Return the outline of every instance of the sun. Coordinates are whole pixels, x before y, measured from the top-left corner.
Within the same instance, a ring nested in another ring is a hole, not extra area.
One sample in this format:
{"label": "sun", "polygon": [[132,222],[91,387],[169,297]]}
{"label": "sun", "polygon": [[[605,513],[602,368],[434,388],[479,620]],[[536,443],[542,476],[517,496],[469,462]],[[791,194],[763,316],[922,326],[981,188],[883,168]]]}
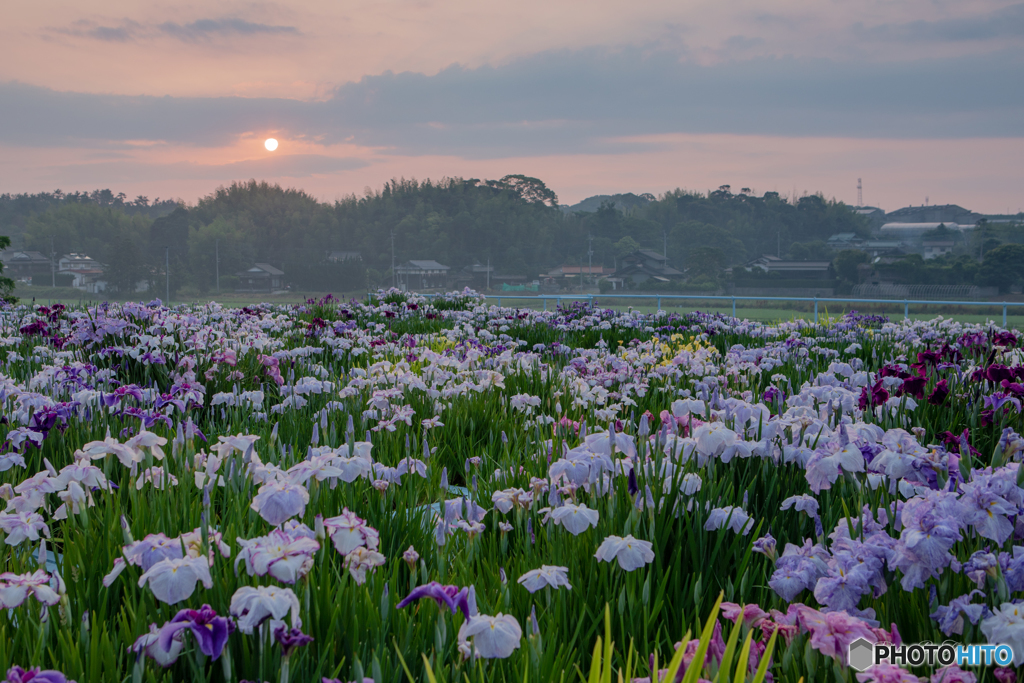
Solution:
{"label": "sun", "polygon": [[278,141],[273,138],[268,138],[264,143],[265,148],[269,151],[275,151],[278,146]]}

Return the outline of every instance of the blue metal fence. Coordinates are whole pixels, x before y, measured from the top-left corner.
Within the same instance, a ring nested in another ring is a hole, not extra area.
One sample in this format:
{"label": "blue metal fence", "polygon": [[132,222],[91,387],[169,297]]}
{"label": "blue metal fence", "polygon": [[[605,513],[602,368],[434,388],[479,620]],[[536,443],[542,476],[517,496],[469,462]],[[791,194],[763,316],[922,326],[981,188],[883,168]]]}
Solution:
{"label": "blue metal fence", "polygon": [[486,300],[495,300],[500,308],[503,299],[527,300],[534,301],[542,300],[546,311],[550,300],[559,305],[564,301],[587,301],[592,305],[602,299],[657,300],[658,311],[662,310],[662,300],[702,300],[730,301],[732,305],[732,316],[736,316],[736,301],[765,301],[814,303],[814,322],[818,323],[819,303],[844,303],[903,304],[905,319],[909,318],[910,305],[937,305],[1002,308],[1002,325],[1006,328],[1008,307],[1024,308],[1024,302],[989,302],[906,299],[901,300],[885,299],[753,296],[710,295],[640,294],[587,294],[578,296],[564,295],[485,295]]}

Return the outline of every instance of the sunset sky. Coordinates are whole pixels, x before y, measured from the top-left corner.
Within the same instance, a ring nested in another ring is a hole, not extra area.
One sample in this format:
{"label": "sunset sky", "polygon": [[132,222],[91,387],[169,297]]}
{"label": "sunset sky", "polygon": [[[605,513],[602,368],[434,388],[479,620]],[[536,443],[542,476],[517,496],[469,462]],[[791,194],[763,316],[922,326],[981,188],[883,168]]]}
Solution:
{"label": "sunset sky", "polygon": [[[818,192],[855,204],[857,177],[863,178],[865,203],[891,210],[910,204],[955,203],[981,212],[1017,212],[1024,204],[1024,5],[988,0],[802,0],[649,0],[643,1],[521,0],[513,4],[475,0],[151,3],[47,0],[33,3],[6,3],[0,33],[0,192],[105,189],[192,202],[223,184],[254,177],[304,189],[325,201],[379,187],[391,177],[497,178],[515,172],[542,178],[568,204],[597,193],[706,190],[723,184],[784,193]],[[281,141],[274,153],[263,148],[268,136]]]}

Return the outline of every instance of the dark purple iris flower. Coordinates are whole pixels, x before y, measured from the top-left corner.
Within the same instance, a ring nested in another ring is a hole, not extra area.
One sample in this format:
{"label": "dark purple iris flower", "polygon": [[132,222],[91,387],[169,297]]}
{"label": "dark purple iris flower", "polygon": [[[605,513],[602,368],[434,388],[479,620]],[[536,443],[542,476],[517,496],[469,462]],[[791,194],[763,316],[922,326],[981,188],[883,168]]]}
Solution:
{"label": "dark purple iris flower", "polygon": [[939,405],[943,404],[949,393],[948,381],[944,379],[938,382],[931,393],[927,396],[927,402],[932,405]]}
{"label": "dark purple iris flower", "polygon": [[1006,392],[1018,398],[1024,398],[1024,386],[1018,382],[1011,382],[1008,380],[1002,380],[1001,385]]}
{"label": "dark purple iris flower", "polygon": [[777,401],[781,403],[785,400],[785,394],[779,389],[773,386],[769,386],[764,392],[762,397],[765,404],[773,404]]}
{"label": "dark purple iris flower", "polygon": [[453,614],[461,610],[466,618],[470,618],[470,592],[468,588],[462,588],[452,585],[444,586],[436,582],[418,586],[411,591],[409,595],[397,604],[396,608],[402,608],[421,598],[431,598],[441,607],[447,606]]}
{"label": "dark purple iris flower", "polygon": [[961,434],[955,434],[949,431],[938,434],[937,436],[947,448],[950,453],[956,453],[962,456],[964,448],[968,449],[971,456],[980,456],[980,452],[969,442],[970,436],[970,431],[966,427]]}
{"label": "dark purple iris flower", "polygon": [[234,623],[230,618],[218,616],[214,610],[208,605],[204,604],[199,610],[185,609],[181,610],[166,624],[160,630],[160,639],[159,644],[162,649],[169,650],[175,635],[186,628],[190,629],[198,644],[201,652],[215,660],[219,658],[223,651],[229,635],[235,628]]}
{"label": "dark purple iris flower", "polygon": [[924,391],[927,381],[926,377],[916,376],[912,376],[905,379],[904,380],[900,390],[901,393],[910,395],[917,399],[922,399],[924,395]]}
{"label": "dark purple iris flower", "polygon": [[862,388],[861,396],[858,403],[861,410],[866,410],[869,405],[875,406],[884,404],[890,397],[889,392],[885,389],[881,380],[870,388],[866,387]]}
{"label": "dark purple iris flower", "polygon": [[1004,380],[1009,380],[1014,378],[1014,373],[1008,366],[997,364],[992,364],[985,370],[985,377],[989,380],[996,384],[998,384]]}
{"label": "dark purple iris flower", "polygon": [[993,342],[995,345],[1007,347],[1013,347],[1017,345],[1018,341],[1017,337],[1012,332],[1004,331],[1002,332],[998,332],[993,335]]}
{"label": "dark purple iris flower", "polygon": [[297,628],[288,629],[283,625],[274,631],[274,639],[281,645],[283,657],[290,657],[293,652],[299,647],[304,646],[315,639],[303,633]]}

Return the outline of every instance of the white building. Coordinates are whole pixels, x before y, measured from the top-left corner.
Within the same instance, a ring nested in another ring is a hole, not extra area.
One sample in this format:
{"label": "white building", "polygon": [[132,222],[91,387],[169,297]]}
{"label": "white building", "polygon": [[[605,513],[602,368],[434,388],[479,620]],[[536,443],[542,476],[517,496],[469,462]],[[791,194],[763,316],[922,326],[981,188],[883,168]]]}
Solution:
{"label": "white building", "polygon": [[61,257],[58,262],[58,272],[73,274],[72,287],[92,293],[101,293],[106,290],[107,284],[102,278],[104,271],[102,265],[85,254],[71,253]]}

